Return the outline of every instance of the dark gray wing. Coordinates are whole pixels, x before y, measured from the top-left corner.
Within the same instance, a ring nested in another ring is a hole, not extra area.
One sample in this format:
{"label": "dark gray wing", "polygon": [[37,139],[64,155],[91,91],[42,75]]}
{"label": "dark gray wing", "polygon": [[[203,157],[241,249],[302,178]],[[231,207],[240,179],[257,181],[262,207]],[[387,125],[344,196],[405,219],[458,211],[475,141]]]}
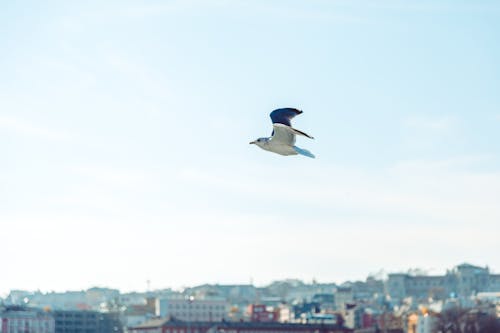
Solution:
{"label": "dark gray wing", "polygon": [[273,124],[278,123],[283,124],[289,126],[291,126],[291,119],[295,117],[297,115],[301,114],[303,111],[293,108],[280,108],[282,109],[277,109],[271,112],[270,115]]}

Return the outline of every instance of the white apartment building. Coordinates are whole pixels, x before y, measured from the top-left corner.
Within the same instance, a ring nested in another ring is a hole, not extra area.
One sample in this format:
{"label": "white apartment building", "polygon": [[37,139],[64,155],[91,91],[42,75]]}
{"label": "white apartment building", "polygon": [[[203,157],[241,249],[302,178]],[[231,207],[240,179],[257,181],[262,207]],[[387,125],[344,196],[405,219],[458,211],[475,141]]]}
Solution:
{"label": "white apartment building", "polygon": [[184,321],[191,321],[218,322],[227,318],[228,309],[228,305],[224,299],[196,299],[192,298],[182,299],[170,299],[157,299],[156,308],[156,315],[162,317],[172,317]]}
{"label": "white apartment building", "polygon": [[0,312],[0,333],[22,333],[26,332],[35,333],[55,333],[55,322],[53,317],[48,313],[40,310],[17,307],[9,307]]}

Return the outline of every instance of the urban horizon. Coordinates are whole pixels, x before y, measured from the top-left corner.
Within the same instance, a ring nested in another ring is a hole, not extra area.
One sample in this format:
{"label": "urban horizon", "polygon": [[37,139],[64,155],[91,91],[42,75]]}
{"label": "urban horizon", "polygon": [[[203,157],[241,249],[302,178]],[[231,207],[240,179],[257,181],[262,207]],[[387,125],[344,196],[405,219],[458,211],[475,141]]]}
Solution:
{"label": "urban horizon", "polygon": [[305,282],[298,280],[275,281],[267,286],[257,287],[248,284],[220,285],[205,284],[189,287],[181,291],[166,289],[124,293],[116,289],[96,287],[85,290],[56,293],[43,293],[39,291],[12,290],[0,304],[0,316],[3,330],[7,333],[29,332],[40,333],[129,333],[223,333],[227,330],[252,333],[286,332],[291,333],[309,333],[313,330],[319,333],[377,333],[380,329],[396,333],[436,332],[447,333],[449,327],[465,327],[464,333],[491,333],[500,331],[500,274],[494,274],[488,268],[462,263],[447,270],[446,275],[426,275],[422,269],[410,269],[404,273],[389,273],[384,281],[382,274],[378,277],[367,277],[365,281],[348,281],[341,284],[329,283]]}
{"label": "urban horizon", "polygon": [[428,269],[416,267],[409,267],[405,269],[394,271],[387,271],[381,268],[379,271],[366,274],[364,277],[358,279],[342,280],[319,280],[314,277],[307,279],[292,277],[273,279],[267,282],[259,283],[255,283],[252,278],[245,282],[218,282],[202,281],[199,283],[189,284],[183,284],[178,286],[166,285],[162,286],[153,284],[153,280],[144,280],[144,289],[124,289],[111,285],[95,284],[79,288],[77,287],[63,290],[38,288],[34,289],[24,288],[11,288],[0,293],[0,299],[6,297],[10,291],[16,290],[20,290],[32,292],[49,293],[61,293],[75,291],[82,291],[96,288],[100,288],[117,290],[121,293],[145,293],[166,290],[170,290],[176,292],[182,292],[199,286],[208,285],[250,285],[259,288],[263,288],[278,282],[295,281],[308,285],[315,284],[329,284],[339,286],[346,283],[350,283],[358,281],[365,281],[370,278],[374,278],[375,280],[386,281],[389,274],[406,274],[410,276],[443,276],[448,272],[463,264],[471,265],[488,269],[491,274],[500,274],[500,271],[493,270],[490,265],[477,265],[474,263],[464,261],[453,266],[446,268],[442,268],[438,270],[434,269]]}

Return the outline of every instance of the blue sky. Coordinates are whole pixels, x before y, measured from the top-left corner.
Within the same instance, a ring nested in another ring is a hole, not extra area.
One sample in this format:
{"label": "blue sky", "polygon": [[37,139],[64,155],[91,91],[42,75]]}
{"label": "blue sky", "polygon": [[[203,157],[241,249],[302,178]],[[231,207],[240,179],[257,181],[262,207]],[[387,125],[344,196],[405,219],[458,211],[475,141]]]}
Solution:
{"label": "blue sky", "polygon": [[[287,277],[339,282],[362,278],[381,269],[391,272],[420,266],[435,275],[464,261],[489,266],[498,273],[500,198],[500,5],[494,1],[184,1],[13,2],[0,4],[0,186],[0,219],[2,254],[1,294],[13,288],[51,290],[82,289],[96,285],[143,291],[149,278],[152,288],[178,287],[200,283],[264,283]],[[271,132],[270,110],[290,105],[305,111],[293,124],[317,139],[299,138],[297,145],[312,151],[318,159],[275,156],[247,143]]]}

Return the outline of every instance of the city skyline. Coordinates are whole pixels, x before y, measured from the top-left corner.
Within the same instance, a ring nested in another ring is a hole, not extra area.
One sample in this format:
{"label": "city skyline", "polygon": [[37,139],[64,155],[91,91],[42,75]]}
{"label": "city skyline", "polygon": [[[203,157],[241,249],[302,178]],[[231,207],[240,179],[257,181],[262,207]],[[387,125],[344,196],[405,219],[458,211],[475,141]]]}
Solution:
{"label": "city skyline", "polygon": [[[10,289],[75,290],[101,284],[122,290],[142,290],[148,281],[172,286],[253,281],[258,284],[291,277],[309,281],[341,281],[361,279],[382,268],[389,272],[415,267],[440,270],[466,261],[499,272],[500,230],[500,93],[500,4],[490,1],[367,1],[230,1],[222,0],[152,1],[21,2],[0,3],[0,33],[4,45],[0,61],[0,207],[1,255],[0,294]],[[247,142],[271,133],[270,111],[279,107],[295,107],[305,112],[294,120],[294,126],[315,137],[306,144],[317,159],[275,156],[258,150]]]}
{"label": "city skyline", "polygon": [[438,272],[435,270],[428,270],[416,267],[409,267],[405,270],[389,272],[382,269],[376,272],[369,273],[363,278],[353,280],[337,281],[319,281],[313,277],[311,280],[305,280],[294,277],[290,277],[282,279],[277,279],[260,284],[257,284],[251,279],[245,283],[233,282],[222,283],[216,282],[213,283],[205,281],[197,284],[191,285],[171,286],[158,284],[155,288],[151,286],[152,280],[145,281],[145,288],[134,290],[121,290],[112,286],[104,285],[96,285],[68,290],[46,290],[12,289],[7,292],[0,293],[0,299],[6,297],[11,291],[20,291],[33,292],[45,294],[54,293],[77,292],[88,291],[94,289],[104,289],[115,290],[121,293],[140,293],[157,292],[170,290],[176,293],[181,293],[204,286],[251,286],[255,288],[266,288],[276,283],[294,283],[298,282],[304,285],[335,285],[339,287],[357,282],[365,282],[372,278],[377,281],[388,283],[389,275],[398,275],[402,274],[411,277],[430,277],[445,276],[457,270],[461,266],[469,266],[474,268],[485,269],[491,274],[495,276],[500,276],[500,272],[491,269],[489,265],[483,267],[464,262],[451,267],[443,268]]}

